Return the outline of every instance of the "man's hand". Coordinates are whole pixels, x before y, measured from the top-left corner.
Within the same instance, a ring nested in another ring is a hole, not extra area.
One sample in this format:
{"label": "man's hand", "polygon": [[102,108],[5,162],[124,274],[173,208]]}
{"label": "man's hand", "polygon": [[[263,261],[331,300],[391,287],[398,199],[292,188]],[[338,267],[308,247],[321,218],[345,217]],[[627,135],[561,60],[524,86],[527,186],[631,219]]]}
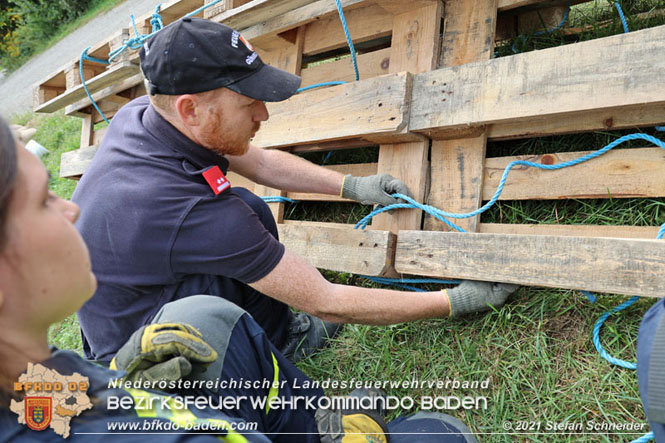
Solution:
{"label": "man's hand", "polygon": [[504,304],[508,296],[518,289],[518,285],[466,280],[454,288],[443,291],[448,296],[450,304],[450,317],[457,317],[469,313],[484,311],[489,310],[491,306],[498,308]]}
{"label": "man's hand", "polygon": [[110,369],[127,371],[125,379],[133,381],[139,380],[148,381],[176,381],[192,373],[196,374],[205,371],[208,365],[218,358],[217,352],[202,339],[202,335],[196,328],[184,323],[148,324],[135,332],[128,341],[118,352],[111,362]]}
{"label": "man's hand", "polygon": [[348,198],[359,202],[363,204],[378,204],[386,206],[402,202],[391,195],[398,193],[411,197],[411,194],[406,184],[388,174],[379,174],[366,177],[355,177],[349,174],[345,176],[342,188],[341,197]]}

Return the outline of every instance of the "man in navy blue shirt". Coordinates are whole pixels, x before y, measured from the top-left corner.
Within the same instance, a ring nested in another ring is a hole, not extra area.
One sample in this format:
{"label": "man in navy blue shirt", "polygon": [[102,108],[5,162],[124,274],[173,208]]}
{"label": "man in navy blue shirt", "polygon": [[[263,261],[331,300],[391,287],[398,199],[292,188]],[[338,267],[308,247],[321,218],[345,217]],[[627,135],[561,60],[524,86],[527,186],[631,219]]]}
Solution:
{"label": "man in navy blue shirt", "polygon": [[[336,333],[338,323],[390,324],[425,318],[460,315],[502,305],[514,286],[468,281],[451,290],[407,294],[397,291],[336,285],[326,281],[314,267],[279,243],[274,220],[265,202],[245,189],[231,186],[224,174],[230,169],[260,184],[284,190],[340,195],[363,203],[388,205],[395,202],[392,193],[408,194],[407,186],[386,174],[367,177],[344,176],[282,151],[258,149],[249,142],[269,115],[264,102],[285,100],[296,92],[301,78],[264,64],[248,42],[235,31],[212,21],[185,18],[168,26],[143,45],[140,54],[149,96],[136,99],[117,112],[95,157],[72,197],[83,212],[77,225],[90,248],[93,268],[100,285],[94,297],[78,312],[86,357],[108,362],[134,331],[149,322],[165,303],[200,293],[224,297],[250,313],[275,345],[294,361],[321,346],[326,336]],[[310,314],[291,315],[289,305]]]}

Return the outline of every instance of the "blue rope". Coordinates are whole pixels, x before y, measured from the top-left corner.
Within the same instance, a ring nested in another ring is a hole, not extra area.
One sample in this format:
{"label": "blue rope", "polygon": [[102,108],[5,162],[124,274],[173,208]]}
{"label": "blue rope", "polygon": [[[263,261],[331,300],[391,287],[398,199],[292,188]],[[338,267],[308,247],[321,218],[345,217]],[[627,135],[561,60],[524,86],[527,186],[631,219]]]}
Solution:
{"label": "blue rope", "polygon": [[588,291],[581,291],[583,295],[585,295],[587,298],[591,303],[595,303],[597,299],[595,295],[592,293]]}
{"label": "blue rope", "polygon": [[[636,133],[623,136],[598,150],[581,157],[565,162],[553,165],[545,165],[523,160],[512,161],[505,169],[495,193],[491,199],[484,205],[480,208],[466,213],[453,213],[444,211],[431,206],[418,203],[411,198],[401,194],[393,194],[394,197],[399,198],[408,202],[382,207],[373,211],[357,223],[356,227],[364,229],[372,218],[377,214],[395,209],[406,208],[416,208],[424,211],[440,220],[444,221],[443,217],[462,219],[476,216],[481,214],[491,208],[498,200],[503,190],[509,173],[512,168],[516,166],[525,166],[548,170],[556,170],[582,163],[603,155],[615,147],[627,141],[641,139],[649,142],[661,148],[665,149],[665,142],[662,141],[650,135],[641,133]],[[456,227],[457,230],[463,232],[462,228]],[[663,226],[661,230],[665,229]]]}
{"label": "blue rope", "polygon": [[665,130],[665,126],[655,126],[655,128],[657,131],[664,132]]}
{"label": "blue rope", "polygon": [[285,202],[292,203],[297,203],[297,202],[293,200],[286,197],[280,196],[262,196],[264,197],[260,197],[267,203],[281,203]]}
{"label": "blue rope", "polygon": [[342,23],[347,41],[350,51],[355,74],[356,81],[359,80],[359,74],[357,62],[356,53],[349,31],[347,23],[343,12],[342,7],[340,0],[336,0],[336,3],[341,23]]}
{"label": "blue rope", "polygon": [[97,111],[102,117],[107,124],[110,124],[109,120],[106,117],[97,104],[93,99],[87,87],[83,73],[83,62],[84,58],[87,54],[87,51],[92,47],[87,47],[82,53],[79,62],[79,72],[82,84],[83,87],[88,97]]}
{"label": "blue rope", "polygon": [[621,7],[619,0],[617,0],[615,3],[616,8],[623,26],[624,32],[627,33],[629,32],[629,29],[626,18]]}
{"label": "blue rope", "polygon": [[312,85],[300,88],[295,92],[298,93],[317,88],[327,86],[331,86],[345,84],[348,82],[342,81],[332,81],[328,82],[325,82]]}
{"label": "blue rope", "polygon": [[624,368],[634,370],[637,368],[636,363],[623,360],[612,356],[604,349],[600,342],[600,329],[609,316],[620,311],[625,309],[635,303],[639,298],[638,296],[634,296],[625,302],[615,307],[610,311],[605,312],[598,320],[594,326],[593,333],[593,342],[597,350],[604,359],[611,363]]}
{"label": "blue rope", "polygon": [[[550,34],[562,28],[566,22],[568,18],[571,9],[571,5],[569,3],[562,19],[558,25],[553,28],[536,32],[532,34],[535,37]],[[522,41],[522,43],[526,42],[526,38],[524,35],[520,35],[516,37]],[[519,52],[516,47],[516,42],[512,46],[512,50],[515,54]]]}
{"label": "blue rope", "polygon": [[649,432],[643,436],[631,441],[631,443],[645,443],[654,439],[655,437],[653,432]]}

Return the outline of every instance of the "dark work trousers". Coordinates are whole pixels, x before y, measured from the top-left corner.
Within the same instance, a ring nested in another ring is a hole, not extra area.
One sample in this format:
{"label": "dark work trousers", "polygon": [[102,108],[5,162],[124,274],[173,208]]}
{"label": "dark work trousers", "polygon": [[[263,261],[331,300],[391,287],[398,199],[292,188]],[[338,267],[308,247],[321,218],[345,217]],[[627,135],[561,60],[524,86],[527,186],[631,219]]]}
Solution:
{"label": "dark work trousers", "polygon": [[[236,381],[241,385],[222,387],[215,392],[200,391],[200,395],[212,395],[237,398],[241,397],[266,398],[278,397],[287,401],[299,397],[303,400],[294,407],[282,407],[269,410],[253,407],[249,400],[241,402],[229,409],[222,409],[226,414],[258,425],[258,431],[265,434],[274,442],[320,442],[314,415],[318,397],[325,395],[320,388],[304,387],[312,381],[277,350],[254,319],[239,307],[219,297],[199,295],[189,297],[166,304],[155,317],[154,323],[184,322],[196,327],[202,334],[205,341],[215,348],[219,357],[203,374],[198,374],[195,379]],[[408,417],[400,417],[388,424],[392,443],[421,442],[476,442],[468,429],[459,421],[448,415],[442,422],[442,414],[421,412]],[[266,381],[277,381],[278,388],[271,386],[257,386],[253,383]],[[304,399],[311,399],[313,407],[308,407]]]}

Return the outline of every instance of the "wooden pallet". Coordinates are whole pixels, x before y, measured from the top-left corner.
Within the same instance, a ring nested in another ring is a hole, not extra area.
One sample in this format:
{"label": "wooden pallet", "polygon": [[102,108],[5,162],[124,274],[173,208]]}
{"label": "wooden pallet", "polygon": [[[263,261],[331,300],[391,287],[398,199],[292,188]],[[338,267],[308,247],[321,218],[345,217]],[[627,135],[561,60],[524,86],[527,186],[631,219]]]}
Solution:
{"label": "wooden pallet", "polygon": [[[665,26],[657,28],[493,60],[494,41],[508,34],[557,24],[565,7],[563,1],[495,0],[484,2],[457,0],[443,3],[437,0],[342,0],[351,35],[359,49],[360,82],[305,92],[283,103],[268,104],[271,115],[254,142],[263,147],[301,152],[380,145],[378,163],[329,167],[341,172],[363,175],[386,171],[405,180],[417,199],[452,212],[472,211],[492,195],[505,165],[518,158],[551,165],[586,153],[565,153],[520,157],[485,158],[486,141],[654,125],[665,122],[665,91],[660,86],[665,65],[656,55],[665,48]],[[413,274],[457,278],[484,279],[535,285],[659,296],[665,288],[657,242],[653,241],[658,227],[610,226],[515,225],[479,223],[477,217],[461,223],[471,234],[445,232],[444,225],[412,209],[377,217],[368,232],[352,231],[348,225],[283,220],[284,204],[270,203],[285,244],[322,268],[372,275],[390,275],[396,271]],[[327,0],[229,0],[210,19],[239,28],[266,62],[302,76],[304,85],[336,80],[353,81],[350,59],[316,63],[334,55],[344,55],[346,42],[334,3]],[[659,180],[665,171],[663,150],[649,146],[642,149],[619,149],[589,163],[554,172],[514,168],[502,195],[501,200],[665,196],[665,188]],[[63,155],[63,175],[80,176],[96,151],[95,137],[89,136],[80,150]],[[243,185],[259,195],[282,195],[299,201],[345,201],[337,196],[279,192],[229,174],[234,186]],[[95,98],[130,97],[140,93],[140,78],[134,77],[97,92]],[[67,113],[87,116],[90,128],[99,117],[81,100],[68,106]],[[605,262],[612,248],[635,259]],[[606,265],[600,284],[594,267]],[[114,98],[109,108],[123,101]],[[576,278],[565,277],[578,271]]]}

